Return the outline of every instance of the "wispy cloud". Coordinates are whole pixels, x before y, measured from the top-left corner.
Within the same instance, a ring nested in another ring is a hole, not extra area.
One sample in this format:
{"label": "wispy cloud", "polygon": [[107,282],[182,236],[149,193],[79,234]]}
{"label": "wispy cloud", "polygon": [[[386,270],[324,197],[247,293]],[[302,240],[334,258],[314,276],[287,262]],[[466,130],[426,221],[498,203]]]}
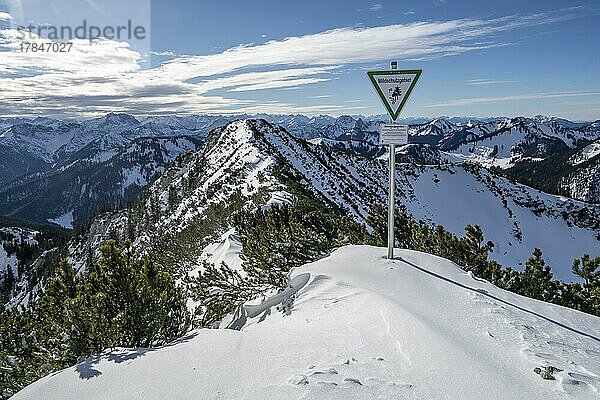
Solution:
{"label": "wispy cloud", "polygon": [[552,92],[529,93],[503,96],[452,99],[442,102],[422,105],[424,107],[444,107],[463,106],[479,104],[484,104],[509,101],[528,100],[538,100],[556,98],[581,97],[592,96],[600,96],[600,89],[592,89],[594,90],[574,91]]}
{"label": "wispy cloud", "polygon": [[[141,69],[143,57],[125,42],[101,40],[91,46],[85,41],[76,41],[71,53],[19,53],[19,38],[16,31],[0,30],[0,51],[4,50],[0,67],[0,115],[54,114],[59,110],[78,116],[89,116],[110,111],[124,111],[142,114],[182,112],[191,113],[238,113],[255,111],[272,112],[331,112],[337,105],[303,106],[285,103],[252,102],[234,97],[240,92],[279,89],[294,89],[327,81],[348,66],[375,63],[385,60],[426,60],[508,45],[498,38],[498,33],[521,28],[554,23],[582,15],[580,9],[568,9],[554,12],[489,19],[459,19],[447,21],[431,21],[373,27],[346,27],[308,35],[268,41],[262,44],[242,45],[214,54],[199,56],[176,56],[152,69]],[[458,101],[476,101],[476,99],[463,99]]]}
{"label": "wispy cloud", "polygon": [[13,17],[10,13],[0,11],[0,29],[7,29],[12,28],[17,26]]}
{"label": "wispy cloud", "polygon": [[12,21],[13,19],[11,15],[11,14],[4,12],[0,12],[0,20],[3,21]]}
{"label": "wispy cloud", "polygon": [[220,89],[228,89],[232,92],[259,90],[299,86],[329,80],[329,78],[319,78],[315,77],[309,78],[302,78],[326,73],[337,68],[336,66],[323,66],[325,67],[301,68],[286,69],[260,72],[241,73],[231,76],[207,80],[196,85],[199,91],[204,93]]}
{"label": "wispy cloud", "polygon": [[244,85],[230,90],[232,92],[252,91],[269,89],[298,87],[311,84],[328,81],[330,79],[324,78],[302,78],[300,79],[291,79],[268,82],[258,83],[248,85]]}
{"label": "wispy cloud", "polygon": [[466,80],[466,83],[470,85],[480,86],[481,85],[487,85],[504,84],[517,83],[521,81],[515,80],[508,80],[486,79],[469,79],[471,80]]}
{"label": "wispy cloud", "polygon": [[374,4],[369,7],[369,11],[379,11],[383,9],[383,5],[379,3],[375,3],[377,4]]}
{"label": "wispy cloud", "polygon": [[309,96],[306,98],[315,99],[327,98],[331,98],[334,96],[331,94],[325,94],[321,95]]}

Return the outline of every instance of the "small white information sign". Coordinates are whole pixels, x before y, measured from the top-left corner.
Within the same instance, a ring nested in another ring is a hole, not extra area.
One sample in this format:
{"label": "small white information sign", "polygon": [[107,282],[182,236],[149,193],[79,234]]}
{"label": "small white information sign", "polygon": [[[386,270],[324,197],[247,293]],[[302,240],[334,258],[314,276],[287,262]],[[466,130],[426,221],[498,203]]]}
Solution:
{"label": "small white information sign", "polygon": [[408,144],[408,125],[394,124],[382,124],[380,128],[380,132],[379,143],[381,145],[390,145],[388,144],[403,145]]}

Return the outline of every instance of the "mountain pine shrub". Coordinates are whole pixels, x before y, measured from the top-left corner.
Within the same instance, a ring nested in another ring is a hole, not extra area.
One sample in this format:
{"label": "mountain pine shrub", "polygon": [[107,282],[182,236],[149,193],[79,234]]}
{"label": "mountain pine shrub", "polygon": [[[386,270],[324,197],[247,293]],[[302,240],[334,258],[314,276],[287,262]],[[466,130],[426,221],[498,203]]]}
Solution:
{"label": "mountain pine shrub", "polygon": [[74,364],[78,359],[102,352],[107,348],[122,347],[148,347],[164,345],[180,337],[188,331],[191,320],[186,304],[187,299],[183,290],[177,286],[173,278],[151,259],[138,259],[129,243],[120,246],[115,240],[109,240],[101,248],[102,255],[99,261],[92,264],[92,268],[79,276],[65,260],[60,263],[54,276],[35,302],[29,305],[27,310],[1,310],[0,331],[0,398],[7,398],[23,387],[48,373]]}

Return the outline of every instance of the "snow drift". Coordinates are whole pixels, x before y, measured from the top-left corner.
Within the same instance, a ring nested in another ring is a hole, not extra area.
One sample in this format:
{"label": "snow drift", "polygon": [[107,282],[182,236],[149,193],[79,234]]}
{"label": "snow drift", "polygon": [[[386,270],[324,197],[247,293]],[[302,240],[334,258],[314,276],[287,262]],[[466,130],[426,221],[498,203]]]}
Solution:
{"label": "snow drift", "polygon": [[[21,391],[14,399],[322,399],[576,399],[597,398],[600,387],[600,318],[512,294],[467,274],[447,260],[414,251],[401,250],[397,260],[384,259],[385,249],[366,246],[348,246],[333,252],[331,256],[292,271],[290,285],[284,293],[245,308],[232,323],[239,329],[198,330],[170,345],[158,349],[114,350],[86,360],[71,368],[44,378]],[[551,366],[556,368],[553,380],[543,380],[533,368]]]}

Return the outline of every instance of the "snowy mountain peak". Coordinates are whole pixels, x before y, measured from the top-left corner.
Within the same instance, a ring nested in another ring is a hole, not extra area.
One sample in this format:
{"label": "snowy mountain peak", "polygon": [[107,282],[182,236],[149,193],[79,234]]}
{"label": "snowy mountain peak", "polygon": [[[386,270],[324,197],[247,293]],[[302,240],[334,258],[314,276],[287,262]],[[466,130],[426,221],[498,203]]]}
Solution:
{"label": "snowy mountain peak", "polygon": [[433,120],[432,120],[429,125],[435,126],[445,130],[451,129],[455,128],[455,124],[451,123],[451,122],[444,118],[437,118]]}
{"label": "snowy mountain peak", "polygon": [[107,133],[117,133],[136,128],[142,124],[134,117],[128,114],[122,114],[110,113],[102,117],[84,122],[85,125],[90,128],[100,130]]}
{"label": "snowy mountain peak", "polygon": [[435,119],[428,123],[420,126],[415,127],[412,133],[413,136],[427,136],[442,137],[450,134],[457,129],[457,126],[446,119],[440,118]]}
{"label": "snowy mountain peak", "polygon": [[343,115],[345,116],[341,116],[336,119],[336,124],[345,129],[351,129],[356,125],[357,121],[352,117],[348,115]]}

